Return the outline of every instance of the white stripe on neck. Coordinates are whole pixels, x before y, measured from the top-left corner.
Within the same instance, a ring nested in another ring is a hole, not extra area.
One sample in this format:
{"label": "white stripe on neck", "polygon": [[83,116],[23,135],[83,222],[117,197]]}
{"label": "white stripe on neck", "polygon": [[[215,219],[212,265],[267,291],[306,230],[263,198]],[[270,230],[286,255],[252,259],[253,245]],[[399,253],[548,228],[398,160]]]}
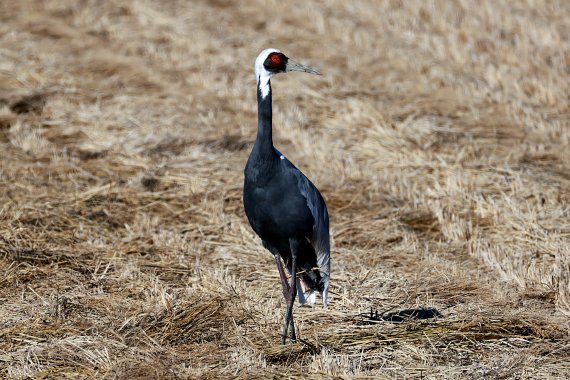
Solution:
{"label": "white stripe on neck", "polygon": [[270,48],[264,50],[260,53],[256,59],[254,67],[255,74],[258,86],[261,92],[262,100],[266,98],[270,91],[269,81],[273,74],[265,69],[264,62],[271,53],[280,53],[279,49]]}
{"label": "white stripe on neck", "polygon": [[262,99],[266,98],[270,91],[270,87],[269,83],[270,79],[271,76],[266,74],[267,73],[262,72],[258,78],[258,87],[261,91]]}

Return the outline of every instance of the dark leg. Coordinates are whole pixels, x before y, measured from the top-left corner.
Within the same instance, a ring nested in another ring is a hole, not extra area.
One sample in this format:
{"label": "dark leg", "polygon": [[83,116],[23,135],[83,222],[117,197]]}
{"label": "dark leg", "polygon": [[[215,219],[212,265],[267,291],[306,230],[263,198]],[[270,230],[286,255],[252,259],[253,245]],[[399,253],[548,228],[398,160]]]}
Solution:
{"label": "dark leg", "polygon": [[280,277],[283,293],[284,298],[287,299],[289,292],[289,287],[290,287],[282,265],[281,259],[280,259],[279,255],[275,254],[274,256]]}
{"label": "dark leg", "polygon": [[298,244],[297,240],[293,239],[289,239],[291,249],[292,263],[292,275],[291,284],[289,288],[289,294],[287,298],[288,303],[287,308],[284,325],[284,330],[282,338],[282,342],[284,345],[288,334],[289,323],[291,325],[292,330],[291,333],[291,340],[296,342],[296,336],[293,322],[293,318],[292,311],[294,302],[296,295],[297,262]]}
{"label": "dark leg", "polygon": [[[284,299],[286,300],[287,304],[291,303],[294,299],[291,302],[291,287],[288,282],[287,278],[285,274],[281,260],[278,255],[274,255],[274,256],[280,277],[281,281]],[[294,341],[296,340],[295,330],[293,316],[291,315],[290,321],[290,325],[292,333],[291,339]],[[282,338],[282,343],[284,344],[287,337],[286,330]],[[292,280],[296,283],[294,276]]]}
{"label": "dark leg", "polygon": [[[262,241],[264,247],[270,251],[274,256],[276,264],[279,274],[284,298],[288,306],[293,304],[295,299],[296,291],[296,276],[292,276],[292,282],[294,286],[292,290],[288,282],[287,277],[284,270],[279,251],[276,248],[265,241]],[[296,341],[296,336],[293,317],[292,312],[289,319],[290,320],[291,336],[291,341]],[[282,343],[285,344],[287,336],[287,329],[286,328],[282,337]],[[288,320],[286,315],[285,322]],[[297,243],[294,247],[298,247]],[[292,272],[295,273],[296,269]]]}

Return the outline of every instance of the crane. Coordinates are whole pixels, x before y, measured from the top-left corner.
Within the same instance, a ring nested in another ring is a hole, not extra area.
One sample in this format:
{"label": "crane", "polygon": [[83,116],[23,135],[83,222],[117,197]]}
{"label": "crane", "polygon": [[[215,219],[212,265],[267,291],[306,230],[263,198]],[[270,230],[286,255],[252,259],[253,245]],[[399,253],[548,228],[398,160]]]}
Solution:
{"label": "crane", "polygon": [[[300,304],[315,304],[316,292],[320,293],[325,309],[328,302],[328,293],[330,278],[330,253],[329,220],[326,203],[318,190],[305,175],[274,147],[272,137],[272,99],[270,79],[276,74],[297,71],[320,75],[317,70],[295,62],[276,49],[264,49],[255,60],[255,74],[257,82],[258,128],[255,142],[244,171],[243,203],[248,220],[255,233],[260,237],[263,245],[274,257],[279,274],[284,298],[287,305],[282,336],[282,345],[287,342],[289,325],[291,330],[291,341],[296,342],[296,336],[293,318],[293,306],[297,295]],[[283,261],[291,277],[290,284],[284,271]]]}

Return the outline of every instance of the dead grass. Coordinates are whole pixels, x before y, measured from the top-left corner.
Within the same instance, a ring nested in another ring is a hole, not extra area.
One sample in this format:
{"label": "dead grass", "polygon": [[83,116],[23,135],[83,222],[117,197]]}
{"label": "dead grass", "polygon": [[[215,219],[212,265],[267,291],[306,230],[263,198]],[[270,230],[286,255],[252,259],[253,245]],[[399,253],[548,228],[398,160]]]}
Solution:
{"label": "dead grass", "polygon": [[[0,2],[0,269],[0,376],[8,378],[423,378],[564,379],[569,377],[570,255],[570,48],[569,7],[565,1],[450,1],[314,2],[142,1],[49,1]],[[301,342],[282,347],[278,336],[283,308],[274,264],[247,224],[241,204],[242,171],[256,131],[255,93],[252,66],[257,52],[268,46],[279,47],[293,58],[323,69],[322,78],[293,75],[274,80],[275,144],[316,183],[329,203],[334,241],[332,299],[329,310],[297,308]]]}

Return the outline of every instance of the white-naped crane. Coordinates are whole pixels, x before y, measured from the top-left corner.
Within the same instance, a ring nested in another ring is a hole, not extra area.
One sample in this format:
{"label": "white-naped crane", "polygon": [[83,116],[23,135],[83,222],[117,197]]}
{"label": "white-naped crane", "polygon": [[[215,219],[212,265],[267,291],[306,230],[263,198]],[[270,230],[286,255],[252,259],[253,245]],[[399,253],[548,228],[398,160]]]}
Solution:
{"label": "white-naped crane", "polygon": [[[315,304],[316,292],[320,293],[325,307],[327,306],[330,275],[330,248],[328,211],[323,197],[310,180],[273,146],[272,135],[272,97],[270,80],[275,74],[297,71],[313,74],[320,74],[317,70],[292,61],[277,49],[264,49],[255,60],[255,74],[257,82],[258,128],[255,142],[244,171],[245,177],[244,182],[243,199],[245,211],[250,224],[262,241],[263,246],[273,255],[278,269],[284,297],[287,303],[282,339],[285,345],[290,325],[291,340],[296,342],[296,336],[292,312],[294,302],[297,294],[300,303]],[[281,260],[283,260],[291,277],[290,284],[285,274]]]}

